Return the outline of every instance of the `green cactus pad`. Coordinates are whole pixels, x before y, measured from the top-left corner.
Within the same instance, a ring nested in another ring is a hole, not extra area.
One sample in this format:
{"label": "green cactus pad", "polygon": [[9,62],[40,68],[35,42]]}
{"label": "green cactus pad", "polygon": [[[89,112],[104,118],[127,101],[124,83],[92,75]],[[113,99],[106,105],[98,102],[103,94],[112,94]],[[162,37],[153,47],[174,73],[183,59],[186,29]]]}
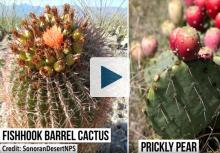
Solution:
{"label": "green cactus pad", "polygon": [[187,64],[181,61],[180,63],[174,65],[160,73],[158,79],[154,81],[148,92],[147,99],[147,108],[146,115],[150,118],[153,127],[158,134],[167,139],[171,138],[175,139],[188,138],[195,138],[199,132],[207,126],[215,116],[219,109],[220,103],[220,80],[218,76],[220,72],[220,67],[214,63],[210,61],[194,61]]}
{"label": "green cactus pad", "polygon": [[156,75],[160,73],[164,70],[168,68],[171,65],[175,64],[175,62],[178,62],[178,58],[170,51],[166,51],[164,52],[163,52],[158,56],[154,58],[150,59],[150,61],[146,64],[144,72],[145,76],[145,80],[147,84],[150,84],[153,80]]}

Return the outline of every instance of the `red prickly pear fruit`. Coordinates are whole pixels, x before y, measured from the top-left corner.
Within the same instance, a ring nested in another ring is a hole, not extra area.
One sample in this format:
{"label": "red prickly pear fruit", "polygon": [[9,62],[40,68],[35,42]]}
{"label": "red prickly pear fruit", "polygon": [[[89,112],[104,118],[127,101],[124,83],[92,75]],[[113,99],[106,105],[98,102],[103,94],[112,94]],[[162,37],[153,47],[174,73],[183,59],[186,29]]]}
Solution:
{"label": "red prickly pear fruit", "polygon": [[170,2],[169,0],[168,7],[168,11],[170,19],[173,23],[177,25],[181,23],[182,22],[183,14],[183,6],[181,0],[171,0]]}
{"label": "red prickly pear fruit", "polygon": [[132,42],[131,45],[130,54],[131,52],[131,58],[136,61],[137,61],[141,60],[144,56],[141,46],[141,44],[139,42],[135,41],[136,42]]}
{"label": "red prickly pear fruit", "polygon": [[197,29],[198,30],[202,30],[203,28],[204,13],[203,12],[198,6],[189,6],[191,7],[187,8],[186,13],[186,19],[188,24],[193,27]]}
{"label": "red prickly pear fruit", "polygon": [[194,0],[184,0],[186,6],[188,7],[194,4]]}
{"label": "red prickly pear fruit", "polygon": [[141,45],[143,53],[145,56],[150,56],[154,55],[155,51],[156,52],[158,44],[158,42],[154,36],[150,36],[146,37],[146,35],[142,40]]}
{"label": "red prickly pear fruit", "polygon": [[174,29],[171,33],[169,37],[169,44],[171,49],[173,50],[177,49],[175,47],[176,36],[179,30],[181,30],[181,28],[177,27],[179,28]]}
{"label": "red prickly pear fruit", "polygon": [[203,10],[205,9],[207,0],[194,0],[194,4],[196,5]]}
{"label": "red prickly pear fruit", "polygon": [[215,26],[220,29],[220,14],[219,12],[216,16],[215,21]]}
{"label": "red prickly pear fruit", "polygon": [[213,54],[214,54],[212,49],[211,49],[207,47],[204,47],[200,49],[198,53],[198,58],[204,60],[212,60],[213,58]]}
{"label": "red prickly pear fruit", "polygon": [[197,58],[197,54],[200,48],[200,40],[199,35],[195,29],[187,26],[182,28],[177,32],[176,37],[175,44],[175,48],[174,52],[181,58],[185,61],[189,61],[193,60]]}
{"label": "red prickly pear fruit", "polygon": [[213,19],[215,19],[216,16],[220,10],[220,0],[207,0],[206,5],[206,9],[208,13],[209,16]]}
{"label": "red prickly pear fruit", "polygon": [[169,36],[171,32],[175,29],[175,27],[174,23],[170,22],[172,21],[166,20],[161,24],[161,31],[165,36]]}
{"label": "red prickly pear fruit", "polygon": [[211,27],[213,28],[208,29],[204,37],[204,42],[205,46],[210,48],[211,49],[216,52],[219,47],[220,43],[220,30],[217,28]]}

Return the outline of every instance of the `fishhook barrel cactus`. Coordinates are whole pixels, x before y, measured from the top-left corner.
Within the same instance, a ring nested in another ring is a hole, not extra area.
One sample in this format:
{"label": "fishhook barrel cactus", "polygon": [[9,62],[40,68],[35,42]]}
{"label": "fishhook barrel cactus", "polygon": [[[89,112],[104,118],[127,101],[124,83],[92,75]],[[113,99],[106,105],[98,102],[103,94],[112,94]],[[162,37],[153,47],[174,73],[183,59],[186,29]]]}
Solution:
{"label": "fishhook barrel cactus", "polygon": [[109,99],[103,98],[96,99],[91,97],[89,93],[89,61],[92,56],[107,56],[109,53],[105,46],[105,39],[102,31],[96,28],[86,18],[76,18],[75,11],[68,3],[63,6],[63,12],[59,13],[57,7],[46,6],[42,15],[38,16],[31,12],[28,19],[23,20],[19,29],[13,31],[14,38],[10,45],[11,49],[15,56],[12,61],[15,65],[11,73],[10,83],[12,84],[10,90],[10,115],[9,126],[14,127],[100,127],[106,120],[107,110],[110,108]]}

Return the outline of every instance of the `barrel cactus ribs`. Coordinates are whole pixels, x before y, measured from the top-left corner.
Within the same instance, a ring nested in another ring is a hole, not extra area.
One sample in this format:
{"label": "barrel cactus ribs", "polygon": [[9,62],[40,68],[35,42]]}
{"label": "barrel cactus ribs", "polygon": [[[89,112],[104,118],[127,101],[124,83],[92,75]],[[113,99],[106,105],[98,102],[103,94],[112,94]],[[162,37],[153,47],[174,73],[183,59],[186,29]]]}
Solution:
{"label": "barrel cactus ribs", "polygon": [[57,7],[46,6],[42,15],[38,16],[31,12],[29,17],[21,22],[21,26],[12,32],[14,37],[10,45],[11,49],[14,54],[12,61],[13,68],[11,72],[10,85],[11,83],[10,94],[10,105],[9,126],[14,127],[100,127],[107,119],[107,112],[110,107],[109,99],[103,98],[92,98],[89,94],[89,61],[92,56],[107,56],[111,53],[106,49],[105,37],[104,39],[102,30],[95,28],[88,18],[77,18],[75,11],[69,4],[64,4],[62,13],[59,13]]}

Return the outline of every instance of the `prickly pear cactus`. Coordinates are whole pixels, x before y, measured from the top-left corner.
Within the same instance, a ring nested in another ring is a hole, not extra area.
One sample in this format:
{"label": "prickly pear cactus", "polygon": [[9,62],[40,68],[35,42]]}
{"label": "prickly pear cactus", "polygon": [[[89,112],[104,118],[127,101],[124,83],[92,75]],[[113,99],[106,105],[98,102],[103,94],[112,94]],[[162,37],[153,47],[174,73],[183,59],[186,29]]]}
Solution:
{"label": "prickly pear cactus", "polygon": [[56,7],[46,6],[43,14],[39,17],[31,12],[29,18],[21,22],[21,27],[13,32],[14,37],[13,41],[10,45],[13,53],[15,54],[13,62],[15,65],[11,72],[10,106],[10,113],[9,126],[14,127],[100,127],[106,120],[106,115],[109,108],[109,100],[101,98],[97,100],[89,96],[89,59],[93,56],[108,56],[108,51],[104,48],[106,39],[102,37],[102,31],[98,30],[86,19],[77,19],[75,15],[75,10],[71,8],[67,3],[63,7],[63,11],[60,15]]}
{"label": "prickly pear cactus", "polygon": [[[146,114],[151,121],[152,125],[156,132],[164,138],[172,138],[176,139],[183,138],[195,138],[198,133],[207,126],[216,115],[219,110],[220,104],[220,80],[218,76],[220,71],[220,67],[211,61],[194,61],[186,63],[179,60],[175,60],[175,62],[166,69],[158,73],[156,78],[155,78],[148,91],[147,98],[147,107]],[[168,55],[163,62],[167,61],[169,62],[173,57]]]}

